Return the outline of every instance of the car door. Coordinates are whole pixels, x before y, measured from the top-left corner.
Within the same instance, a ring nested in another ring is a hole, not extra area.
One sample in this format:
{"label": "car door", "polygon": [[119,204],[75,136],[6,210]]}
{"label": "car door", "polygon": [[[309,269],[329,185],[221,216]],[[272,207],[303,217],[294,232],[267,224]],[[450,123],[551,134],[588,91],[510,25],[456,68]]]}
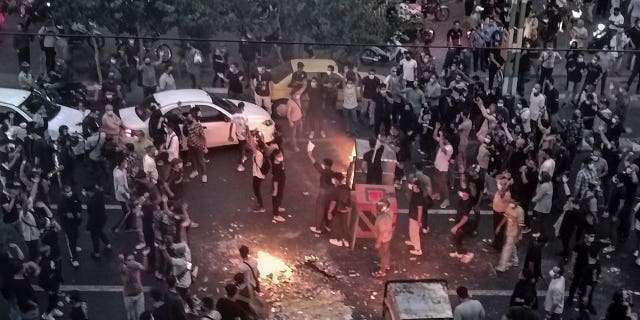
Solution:
{"label": "car door", "polygon": [[200,120],[205,129],[205,133],[207,140],[207,148],[231,144],[228,140],[229,130],[231,124],[230,117],[216,106],[200,104],[194,105],[200,109],[202,116]]}

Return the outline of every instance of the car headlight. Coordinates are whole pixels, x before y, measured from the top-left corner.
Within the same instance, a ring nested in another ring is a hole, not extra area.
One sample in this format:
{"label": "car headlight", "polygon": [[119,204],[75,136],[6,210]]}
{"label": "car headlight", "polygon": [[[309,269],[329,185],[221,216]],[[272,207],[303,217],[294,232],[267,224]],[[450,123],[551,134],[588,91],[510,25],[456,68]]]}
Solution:
{"label": "car headlight", "polygon": [[274,121],[270,119],[266,120],[261,123],[266,126],[270,126],[274,125]]}

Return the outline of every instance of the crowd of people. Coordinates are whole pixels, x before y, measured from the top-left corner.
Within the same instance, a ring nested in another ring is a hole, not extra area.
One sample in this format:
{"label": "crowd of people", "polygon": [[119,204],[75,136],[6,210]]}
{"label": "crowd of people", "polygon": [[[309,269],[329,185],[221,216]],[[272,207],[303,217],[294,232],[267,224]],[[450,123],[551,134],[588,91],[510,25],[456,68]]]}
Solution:
{"label": "crowd of people", "polygon": [[[365,183],[382,184],[382,154],[387,147],[396,155],[395,188],[406,191],[409,201],[408,254],[422,256],[426,234],[430,233],[429,210],[455,208],[455,223],[450,229],[452,249],[449,257],[470,264],[476,255],[464,244],[480,232],[481,208],[492,207],[491,239],[484,242],[498,253],[494,270],[499,275],[511,269],[521,269],[505,319],[537,319],[537,282],[548,274],[551,279],[543,305],[547,319],[558,319],[576,302],[581,320],[597,313],[592,299],[602,271],[600,256],[624,250],[635,229],[633,262],[640,266],[640,203],[636,200],[640,158],[621,144],[630,101],[629,87],[640,70],[638,55],[607,50],[633,47],[640,43],[640,23],[630,5],[634,26],[624,31],[620,7],[612,7],[608,21],[620,31],[597,53],[585,50],[590,40],[583,21],[572,25],[572,48],[563,56],[554,48],[566,8],[551,1],[541,13],[529,7],[524,29],[525,52],[520,62],[517,97],[501,95],[499,75],[507,59],[500,47],[508,36],[504,1],[483,1],[481,11],[466,5],[471,28],[467,40],[458,20],[447,34],[449,49],[440,70],[428,48],[409,53],[382,78],[373,68],[363,77],[351,66],[338,73],[331,64],[324,74],[309,76],[301,62],[292,77],[290,98],[281,115],[289,126],[269,144],[248,128],[246,116],[239,113],[232,118],[228,139],[240,141],[237,171],[244,171],[249,155],[256,212],[266,212],[261,183],[271,177],[272,213],[274,222],[284,222],[285,139],[294,153],[300,151],[297,141],[303,133],[311,140],[328,135],[327,119],[340,118],[345,132],[354,136],[370,136],[371,151],[364,156]],[[185,200],[185,182],[197,179],[207,184],[206,140],[197,107],[190,110],[185,118],[164,116],[157,105],[152,105],[148,131],[126,136],[118,112],[136,77],[145,97],[159,90],[176,89],[172,66],[161,57],[137,56],[134,42],[109,58],[98,107],[78,106],[85,114],[81,134],[69,133],[68,126],[57,128],[58,136],[52,139],[44,107],[27,126],[25,138],[0,133],[2,223],[18,236],[2,252],[2,293],[9,302],[10,320],[54,319],[63,315],[64,302],[70,305],[68,316],[74,320],[88,320],[88,309],[79,292],[60,293],[65,256],[73,269],[83,264],[78,243],[83,223],[92,240],[91,258],[100,259],[118,249],[123,298],[127,320],[176,319],[261,319],[265,311],[260,296],[259,271],[246,246],[239,248],[241,262],[233,282],[225,286],[226,296],[215,301],[210,297],[198,299],[190,288],[199,275],[191,255],[189,230],[198,227]],[[310,232],[327,235],[333,246],[350,247],[348,213],[353,209],[345,174],[333,171],[333,159],[316,160],[312,142],[306,152],[320,179]],[[256,60],[256,47],[249,42],[240,43],[241,62],[232,62],[224,50],[213,51],[214,84],[228,86],[230,98],[249,97],[270,112],[279,113],[272,105],[273,84],[269,65]],[[385,277],[392,266],[390,244],[395,236],[389,202],[379,202],[375,225],[376,245],[381,261],[373,277]],[[27,90],[35,86],[29,71],[29,35],[17,35],[14,44],[21,66],[20,85]],[[456,319],[479,319],[485,315],[481,304],[460,286]],[[53,29],[42,27],[41,34],[48,72],[61,73],[55,58],[60,39]],[[192,87],[201,87],[202,51],[188,44],[185,61]],[[631,319],[629,291],[618,291],[604,316],[608,319]],[[546,274],[540,264],[548,241],[560,241],[562,248],[556,265]],[[109,238],[124,228],[137,231],[138,243],[128,248],[113,248]],[[105,195],[120,204],[122,217],[107,227]],[[160,282],[150,291],[151,303],[146,304],[140,272],[151,272]],[[606,83],[607,77],[629,63],[632,74],[626,83]],[[566,101],[562,101],[554,75],[566,59]],[[38,284],[47,294],[46,308],[42,310],[32,285]],[[565,301],[565,270],[573,269],[568,297]],[[3,133],[12,125],[12,115],[2,119]],[[572,117],[563,120],[561,109],[570,108]],[[526,246],[519,244],[529,232],[533,237]],[[520,264],[518,248],[527,250]],[[536,83],[525,91],[529,77]],[[142,252],[137,262],[134,249]],[[596,13],[607,16],[606,8]]]}

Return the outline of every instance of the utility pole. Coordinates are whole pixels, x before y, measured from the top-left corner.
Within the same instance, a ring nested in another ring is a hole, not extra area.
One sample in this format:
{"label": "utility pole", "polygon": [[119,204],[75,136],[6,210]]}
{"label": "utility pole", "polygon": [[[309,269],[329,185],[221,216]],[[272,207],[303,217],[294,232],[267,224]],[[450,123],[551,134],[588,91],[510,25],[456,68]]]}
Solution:
{"label": "utility pole", "polygon": [[520,60],[523,53],[522,45],[524,26],[524,22],[526,18],[526,8],[529,0],[512,0],[512,5],[509,14],[511,18],[508,29],[509,35],[507,43],[509,48],[515,48],[508,50],[504,69],[504,78],[502,90],[502,96],[516,96],[517,85],[519,74],[519,70]]}

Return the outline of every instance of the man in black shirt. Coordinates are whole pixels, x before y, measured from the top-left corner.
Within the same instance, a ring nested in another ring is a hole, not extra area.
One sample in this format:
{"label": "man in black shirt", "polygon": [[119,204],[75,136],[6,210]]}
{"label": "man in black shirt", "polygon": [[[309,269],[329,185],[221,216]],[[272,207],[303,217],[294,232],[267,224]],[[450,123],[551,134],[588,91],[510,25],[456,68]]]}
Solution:
{"label": "man in black shirt", "polygon": [[244,78],[243,74],[239,69],[237,63],[231,63],[229,70],[226,74],[224,79],[228,84],[228,99],[238,99],[242,98],[243,90],[243,84]]}
{"label": "man in black shirt", "polygon": [[266,70],[266,66],[262,63],[257,67],[257,73],[252,76],[252,86],[254,89],[254,96],[256,105],[265,108],[270,115],[272,114],[272,106],[271,95],[273,86],[272,77],[271,73]]}
{"label": "man in black shirt", "polygon": [[559,110],[559,91],[555,88],[554,83],[554,78],[549,79],[545,80],[545,101],[547,109],[551,115],[556,114]]}
{"label": "man in black shirt", "polygon": [[453,28],[449,29],[447,33],[447,45],[452,46],[461,46],[461,41],[463,32],[461,28],[460,27],[460,21],[456,20],[453,24]]}
{"label": "man in black shirt", "polygon": [[[593,126],[595,117],[597,113],[596,111],[597,107],[593,93],[586,94],[586,100],[580,104],[579,109],[581,112],[585,131],[586,130],[594,130]],[[585,82],[586,84],[586,79]]]}
{"label": "man in black shirt", "polygon": [[587,70],[583,87],[583,89],[588,85],[592,85],[596,87],[598,82],[601,78],[604,72],[603,68],[599,64],[600,57],[595,54],[592,58],[591,63],[586,65],[586,70]]}
{"label": "man in black shirt", "polygon": [[406,245],[413,246],[413,250],[411,250],[409,254],[418,256],[422,255],[420,236],[420,232],[423,215],[426,214],[425,198],[421,181],[415,178],[408,185],[408,190],[410,191],[409,202],[409,226],[408,231],[410,240],[404,242]]}
{"label": "man in black shirt", "polygon": [[286,180],[284,162],[284,155],[280,149],[276,149],[272,152],[270,161],[272,162],[272,173],[273,177],[272,181],[273,185],[272,198],[273,220],[280,222],[284,222],[286,219],[279,214],[286,210],[282,207],[281,207],[283,199],[283,194]]}
{"label": "man in black shirt", "polygon": [[330,200],[327,215],[332,222],[332,236],[329,241],[332,245],[349,247],[349,215],[351,212],[351,191],[346,182],[346,177],[341,173],[337,172],[332,175],[332,182],[335,186],[330,196]]}
{"label": "man in black shirt", "polygon": [[58,207],[58,215],[61,220],[63,229],[65,231],[71,257],[71,263],[73,267],[79,267],[78,256],[78,249],[77,242],[79,233],[78,228],[82,222],[82,209],[80,200],[72,191],[71,186],[64,186],[62,190],[62,195]]}
{"label": "man in black shirt", "polygon": [[473,253],[467,251],[463,246],[463,241],[467,234],[471,233],[475,230],[474,221],[471,220],[469,216],[473,206],[468,189],[463,189],[458,192],[459,199],[457,212],[455,220],[455,224],[451,229],[452,239],[456,250],[448,255],[451,257],[458,258],[464,263],[468,263],[473,259],[474,255]]}
{"label": "man in black shirt", "polygon": [[593,295],[597,284],[598,284],[601,273],[601,268],[599,260],[600,249],[596,247],[591,247],[588,251],[588,257],[587,264],[582,272],[581,280],[579,286],[580,293],[579,298],[580,314],[586,314],[586,310],[593,315],[597,314],[596,310],[592,303]]}
{"label": "man in black shirt", "polygon": [[87,202],[87,212],[88,216],[86,228],[90,233],[93,247],[92,258],[100,258],[100,241],[105,245],[107,249],[111,249],[111,245],[107,237],[104,232],[104,228],[107,218],[105,208],[104,196],[102,192],[97,192],[95,185],[89,185],[83,192],[88,199]]}
{"label": "man in black shirt", "polygon": [[152,300],[151,307],[151,312],[153,316],[153,320],[172,320],[169,306],[165,303],[162,290],[158,288],[151,288],[150,295]]}
{"label": "man in black shirt", "polygon": [[540,318],[536,311],[532,311],[532,306],[536,299],[535,294],[527,294],[524,298],[524,305],[513,306],[509,308],[507,313],[504,315],[503,319],[512,320],[539,320]]}
{"label": "man in black shirt", "polygon": [[326,158],[322,160],[322,163],[318,163],[314,157],[312,152],[312,148],[308,148],[308,157],[316,170],[320,175],[318,195],[316,199],[315,208],[315,221],[314,226],[310,227],[311,232],[318,234],[325,232],[327,220],[326,218],[327,208],[329,204],[329,198],[333,185],[331,181],[333,174],[333,170],[331,169],[333,162],[331,159]]}
{"label": "man in black shirt", "polygon": [[374,136],[378,137],[381,131],[381,126],[384,125],[384,135],[387,136],[390,134],[391,120],[391,106],[393,102],[390,93],[386,91],[386,86],[384,83],[380,83],[376,89],[376,93],[373,100],[375,104],[374,119]]}
{"label": "man in black shirt", "polygon": [[366,184],[382,184],[382,176],[383,172],[382,167],[382,161],[381,159],[384,152],[384,146],[379,146],[376,150],[377,139],[373,138],[369,138],[369,144],[370,150],[366,152],[363,156],[362,168],[366,175]]}
{"label": "man in black shirt", "polygon": [[18,221],[19,217],[19,211],[18,209],[20,200],[19,195],[21,187],[20,183],[16,181],[6,181],[5,185],[7,190],[0,195],[0,206],[2,213],[3,222],[6,224],[12,224]]}
{"label": "man in black shirt", "polygon": [[168,197],[171,202],[179,202],[183,199],[184,193],[184,182],[183,163],[181,159],[175,158],[170,161],[171,170],[168,176],[164,182],[164,192]]}
{"label": "man in black shirt", "polygon": [[301,87],[308,81],[307,74],[304,70],[304,63],[302,62],[298,62],[297,65],[297,71],[296,71],[292,74],[292,78],[289,87],[296,88]]}
{"label": "man in black shirt", "polygon": [[233,284],[228,284],[225,286],[226,296],[219,299],[216,304],[216,308],[221,315],[223,320],[237,320],[238,318],[242,320],[247,320],[247,313],[236,300],[236,297],[238,293],[238,288]]}
{"label": "man in black shirt", "polygon": [[568,308],[572,306],[576,291],[581,283],[585,268],[587,267],[589,260],[589,252],[593,249],[599,251],[599,247],[595,241],[595,232],[592,228],[585,232],[584,239],[581,243],[576,244],[574,248],[574,263],[573,274],[574,276],[571,283],[566,306]]}
{"label": "man in black shirt", "polygon": [[370,125],[374,125],[375,111],[378,106],[376,102],[377,98],[378,88],[382,82],[375,75],[375,70],[371,69],[367,77],[362,78],[361,82],[362,88],[362,103],[363,101],[361,117],[363,118],[368,117]]}

